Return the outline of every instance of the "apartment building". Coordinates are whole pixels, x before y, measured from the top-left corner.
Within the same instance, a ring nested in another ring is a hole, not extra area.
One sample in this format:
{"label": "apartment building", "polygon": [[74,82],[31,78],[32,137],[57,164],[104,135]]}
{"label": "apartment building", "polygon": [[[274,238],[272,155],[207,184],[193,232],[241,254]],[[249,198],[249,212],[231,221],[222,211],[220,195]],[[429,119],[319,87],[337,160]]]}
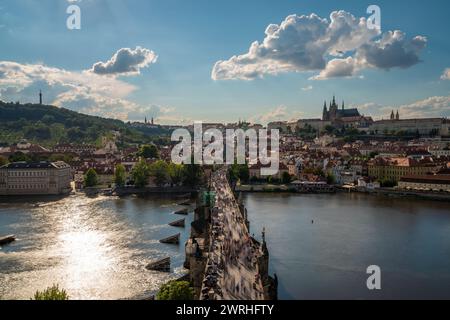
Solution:
{"label": "apartment building", "polygon": [[11,163],[0,168],[0,196],[19,195],[61,195],[71,193],[71,187],[72,175],[70,166],[64,162],[46,162],[29,163],[21,162]]}

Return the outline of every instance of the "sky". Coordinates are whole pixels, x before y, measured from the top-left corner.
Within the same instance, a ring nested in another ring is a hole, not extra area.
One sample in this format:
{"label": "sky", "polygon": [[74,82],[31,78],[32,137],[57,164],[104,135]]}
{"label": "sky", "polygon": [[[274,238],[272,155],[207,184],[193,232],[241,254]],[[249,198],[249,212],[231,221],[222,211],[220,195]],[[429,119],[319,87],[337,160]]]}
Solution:
{"label": "sky", "polygon": [[[0,0],[0,101],[37,102],[39,90],[43,91],[44,103],[67,108],[83,113],[132,121],[154,118],[158,124],[188,124],[194,121],[231,122],[242,120],[264,124],[271,121],[321,117],[324,103],[335,95],[339,103],[345,100],[346,107],[358,107],[361,113],[379,119],[388,117],[393,109],[399,110],[402,118],[429,117],[450,117],[450,41],[448,37],[450,2],[443,0],[416,1],[314,0],[148,0]],[[81,15],[81,29],[70,30],[67,26],[68,8],[72,5],[79,6]],[[381,29],[369,28],[367,8],[376,4],[381,10]]]}

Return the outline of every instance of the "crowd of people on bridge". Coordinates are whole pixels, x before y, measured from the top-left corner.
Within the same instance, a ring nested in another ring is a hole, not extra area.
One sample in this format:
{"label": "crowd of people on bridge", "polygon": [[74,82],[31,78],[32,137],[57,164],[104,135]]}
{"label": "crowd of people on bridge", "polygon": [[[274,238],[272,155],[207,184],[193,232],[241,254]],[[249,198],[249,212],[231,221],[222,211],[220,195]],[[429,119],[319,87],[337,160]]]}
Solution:
{"label": "crowd of people on bridge", "polygon": [[244,220],[227,180],[226,169],[214,173],[212,187],[216,192],[216,202],[211,214],[211,226],[210,249],[201,296],[203,300],[239,299],[254,300],[264,300],[262,281],[258,271],[258,256],[261,252],[259,247],[250,237]]}

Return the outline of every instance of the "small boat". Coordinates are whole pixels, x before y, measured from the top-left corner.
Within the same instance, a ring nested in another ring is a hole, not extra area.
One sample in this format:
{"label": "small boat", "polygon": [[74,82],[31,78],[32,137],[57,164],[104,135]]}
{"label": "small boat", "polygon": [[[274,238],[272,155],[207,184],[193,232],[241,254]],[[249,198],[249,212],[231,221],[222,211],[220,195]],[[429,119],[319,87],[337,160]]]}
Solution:
{"label": "small boat", "polygon": [[185,227],[185,219],[180,219],[182,220],[178,220],[168,224],[170,225],[168,226],[177,227]]}
{"label": "small boat", "polygon": [[6,245],[11,243],[15,241],[16,239],[17,238],[13,235],[8,235],[10,236],[0,237],[0,245]]}
{"label": "small boat", "polygon": [[156,271],[166,272],[170,272],[171,266],[171,260],[169,256],[168,258],[166,258],[151,262],[146,267],[147,270]]}
{"label": "small boat", "polygon": [[174,212],[174,214],[179,215],[188,215],[188,209],[186,208],[184,209],[182,209]]}
{"label": "small boat", "polygon": [[181,234],[180,233],[178,234],[173,236],[160,240],[160,243],[167,244],[179,244],[180,242],[180,238]]}

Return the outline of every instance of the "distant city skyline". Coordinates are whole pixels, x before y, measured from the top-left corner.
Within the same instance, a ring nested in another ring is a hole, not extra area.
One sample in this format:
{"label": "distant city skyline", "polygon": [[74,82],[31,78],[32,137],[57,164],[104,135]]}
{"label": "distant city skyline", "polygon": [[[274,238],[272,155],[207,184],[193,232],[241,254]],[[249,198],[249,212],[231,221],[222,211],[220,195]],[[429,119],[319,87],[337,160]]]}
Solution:
{"label": "distant city skyline", "polygon": [[[39,103],[40,89],[45,103],[92,115],[131,121],[150,119],[162,124],[187,124],[196,121],[232,123],[241,119],[256,123],[306,118],[322,118],[324,100],[329,102],[334,94],[339,101],[344,100],[347,108],[358,108],[361,114],[389,120],[392,110],[399,111],[402,118],[431,117],[450,117],[450,44],[446,32],[450,27],[446,14],[450,6],[446,1],[431,1],[424,3],[401,1],[380,1],[376,3],[381,9],[381,33],[367,28],[367,7],[374,3],[352,0],[339,5],[324,1],[240,1],[214,2],[203,0],[190,1],[84,0],[80,1],[32,0],[4,1],[0,7],[0,100]],[[67,30],[67,6],[72,3],[79,5],[82,13],[81,30]]]}

